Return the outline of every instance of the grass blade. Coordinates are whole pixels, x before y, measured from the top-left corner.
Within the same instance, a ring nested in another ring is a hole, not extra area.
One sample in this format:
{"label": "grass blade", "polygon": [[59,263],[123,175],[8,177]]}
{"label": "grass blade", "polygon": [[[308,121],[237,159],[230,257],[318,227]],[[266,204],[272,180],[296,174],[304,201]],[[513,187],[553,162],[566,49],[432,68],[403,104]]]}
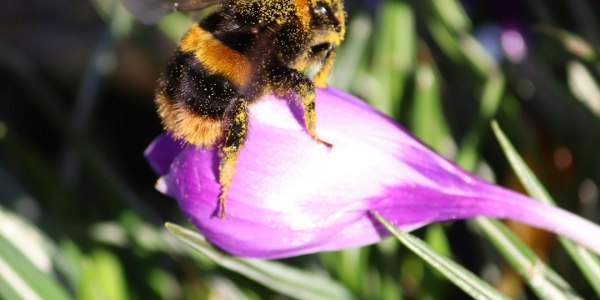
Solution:
{"label": "grass blade", "polygon": [[568,80],[569,86],[574,96],[599,118],[600,118],[600,87],[588,69],[582,64],[573,60],[567,64]]}
{"label": "grass blade", "polygon": [[64,289],[51,275],[44,272],[39,269],[13,245],[0,234],[0,281],[4,283],[0,285],[0,296],[10,298],[18,294],[17,299],[72,299]]}
{"label": "grass blade", "polygon": [[232,256],[219,251],[206,241],[203,236],[196,232],[171,223],[166,223],[165,227],[179,239],[195,250],[201,253],[222,267],[243,275],[274,290],[299,299],[352,299],[351,294],[344,287],[330,279],[317,274],[302,271],[271,261],[251,259],[245,259]]}
{"label": "grass blade", "polygon": [[384,219],[375,211],[373,213],[377,220],[383,224],[387,229],[394,236],[407,247],[445,276],[458,287],[475,299],[509,299],[475,275],[450,259],[439,254],[430,248],[426,243],[415,237],[396,228]]}
{"label": "grass blade", "polygon": [[371,71],[381,85],[376,95],[368,99],[371,103],[389,116],[395,116],[402,104],[401,102],[408,76],[413,71],[416,52],[416,36],[413,11],[408,3],[387,1],[383,3],[379,9],[380,16],[375,32],[377,33],[373,56],[373,67]]}
{"label": "grass blade", "polygon": [[[532,197],[548,204],[554,205],[555,203],[551,196],[527,166],[495,121],[492,124],[492,128],[506,156],[515,172],[523,185]],[[559,237],[560,242],[580,269],[599,297],[600,297],[600,263],[594,254],[563,237]]]}
{"label": "grass blade", "polygon": [[413,108],[411,114],[411,131],[428,145],[440,153],[448,157],[452,157],[456,151],[456,146],[454,142],[450,137],[450,132],[444,115],[441,96],[440,95],[440,84],[438,76],[433,66],[427,63],[421,63],[416,66],[415,85],[415,92]]}
{"label": "grass blade", "polygon": [[499,221],[491,219],[481,218],[474,219],[474,221],[484,233],[488,236],[490,240],[510,264],[527,282],[537,296],[541,299],[581,299],[566,281],[540,260],[531,249],[520,240],[505,226]]}

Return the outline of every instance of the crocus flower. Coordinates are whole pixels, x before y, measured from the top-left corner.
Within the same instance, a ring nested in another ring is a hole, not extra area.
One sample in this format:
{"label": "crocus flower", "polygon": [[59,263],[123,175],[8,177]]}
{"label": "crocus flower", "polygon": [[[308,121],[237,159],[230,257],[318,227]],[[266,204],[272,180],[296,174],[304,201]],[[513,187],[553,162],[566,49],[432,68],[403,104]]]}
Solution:
{"label": "crocus flower", "polygon": [[484,216],[515,220],[558,233],[600,252],[600,229],[592,223],[563,210],[546,205],[477,178],[434,152],[393,121],[360,100],[334,89],[319,89],[317,95],[317,132],[323,140],[333,144],[332,150],[313,141],[302,127],[302,110],[286,101],[269,97],[251,106],[249,136],[240,156],[233,180],[227,195],[226,220],[216,216],[220,187],[217,181],[218,159],[217,148],[206,149],[183,144],[165,135],[160,136],[146,151],[147,159],[161,177],[157,185],[160,191],[176,199],[188,218],[208,240],[225,251],[238,256],[265,258],[278,258],[365,245],[377,242],[389,234],[369,213],[375,209],[386,219],[403,230],[411,230],[430,223]]}

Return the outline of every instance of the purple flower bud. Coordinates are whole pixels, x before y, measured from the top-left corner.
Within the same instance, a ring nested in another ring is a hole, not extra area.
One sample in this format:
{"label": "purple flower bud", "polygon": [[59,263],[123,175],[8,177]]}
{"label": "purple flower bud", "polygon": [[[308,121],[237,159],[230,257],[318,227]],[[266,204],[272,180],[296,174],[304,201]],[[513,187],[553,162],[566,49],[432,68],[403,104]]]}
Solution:
{"label": "purple flower bud", "polygon": [[250,106],[250,128],[246,144],[241,152],[226,203],[227,218],[223,220],[216,217],[220,187],[217,182],[219,161],[216,147],[209,149],[183,145],[166,135],[158,137],[146,151],[147,159],[161,177],[157,186],[160,191],[175,198],[189,219],[208,240],[225,251],[239,256],[267,258],[279,258],[322,251],[361,246],[377,242],[389,234],[374,218],[369,211],[376,210],[387,220],[404,230],[411,230],[430,223],[484,216],[515,220],[558,233],[600,252],[600,237],[600,228],[592,223],[563,210],[544,204],[476,178],[429,149],[393,121],[360,100],[334,89],[320,89],[317,94],[317,131],[321,139],[334,145],[331,150],[313,141],[302,127],[302,110],[284,101],[270,97]]}

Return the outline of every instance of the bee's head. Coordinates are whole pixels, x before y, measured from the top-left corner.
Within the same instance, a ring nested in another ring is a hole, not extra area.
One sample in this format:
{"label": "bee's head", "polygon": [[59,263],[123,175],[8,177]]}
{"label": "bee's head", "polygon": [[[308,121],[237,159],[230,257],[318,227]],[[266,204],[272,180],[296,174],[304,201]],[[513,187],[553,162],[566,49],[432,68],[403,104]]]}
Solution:
{"label": "bee's head", "polygon": [[340,44],[344,38],[346,27],[345,21],[346,16],[342,0],[309,0],[310,28],[312,35],[312,46],[314,47],[318,46],[321,47],[328,46],[334,48]]}

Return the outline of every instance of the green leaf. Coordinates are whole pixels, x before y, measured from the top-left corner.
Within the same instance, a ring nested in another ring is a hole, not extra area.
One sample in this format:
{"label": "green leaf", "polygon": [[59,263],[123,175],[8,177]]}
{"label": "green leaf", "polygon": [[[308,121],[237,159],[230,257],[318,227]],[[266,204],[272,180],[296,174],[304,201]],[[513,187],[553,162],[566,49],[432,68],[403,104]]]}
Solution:
{"label": "green leaf", "polygon": [[564,48],[572,54],[583,60],[589,62],[593,62],[596,58],[596,54],[594,49],[592,45],[587,41],[578,35],[560,28],[543,25],[533,26],[533,29],[549,36],[555,38],[562,43]]}
{"label": "green leaf", "polygon": [[365,247],[361,248],[347,249],[346,250],[335,253],[337,260],[337,265],[335,268],[336,275],[343,284],[354,291],[359,291],[362,287],[362,283],[364,283],[364,275],[368,272],[369,264],[368,259],[369,249]]}
{"label": "green leaf", "polygon": [[425,235],[425,240],[434,250],[443,255],[449,256],[452,253],[449,240],[441,224],[430,224],[427,228]]}
{"label": "green leaf", "polygon": [[415,75],[415,91],[414,102],[411,117],[411,131],[428,145],[447,157],[451,157],[456,151],[456,146],[451,138],[450,131],[443,113],[440,92],[440,85],[438,75],[430,64],[426,63],[421,63],[417,65]]}
{"label": "green leaf", "polygon": [[[550,205],[556,204],[550,195],[519,155],[499,126],[496,121],[492,121],[492,128],[507,158],[521,182],[528,192],[532,197]],[[594,254],[563,237],[559,237],[560,242],[580,269],[599,297],[600,297],[600,263]]]}
{"label": "green leaf", "polygon": [[539,298],[544,299],[581,299],[576,294],[568,283],[539,259],[531,249],[521,241],[505,226],[500,222],[496,220],[481,218],[473,220],[484,232],[499,251],[510,264],[526,281]]}
{"label": "green leaf", "polygon": [[[56,251],[56,246],[39,229],[25,220],[0,206],[0,299],[9,299],[32,298],[38,297],[54,299],[71,299],[65,288],[55,279],[53,260],[60,256]],[[18,186],[15,195],[24,193]],[[17,183],[12,180],[8,182]]]}
{"label": "green leaf", "polygon": [[568,80],[569,86],[574,96],[579,100],[592,112],[600,119],[600,87],[591,72],[582,64],[573,60],[568,63],[567,66]]}
{"label": "green leaf", "polygon": [[88,256],[83,261],[83,268],[79,299],[108,299],[121,300],[129,299],[126,288],[127,284],[118,258],[112,253],[106,250],[96,249]]}
{"label": "green leaf", "polygon": [[498,65],[490,55],[472,34],[471,30],[470,21],[464,12],[459,2],[455,0],[436,0],[430,2],[432,14],[427,19],[428,26],[433,37],[443,50],[447,54],[453,59],[462,63],[466,62],[477,75],[482,78],[486,78],[493,73],[499,73]]}
{"label": "green leaf", "polygon": [[184,34],[191,26],[194,22],[192,19],[182,14],[176,13],[172,13],[174,14],[169,14],[162,18],[158,24],[159,27],[165,35],[169,37],[173,42],[179,41]]}
{"label": "green leaf", "polygon": [[54,278],[51,274],[46,273],[41,270],[26,257],[8,240],[4,236],[0,235],[0,283],[0,296],[6,299],[13,299],[17,295],[16,299],[54,299],[58,300],[71,298],[64,289]]}
{"label": "green leaf", "polygon": [[199,252],[222,267],[245,276],[274,290],[287,295],[300,299],[353,299],[351,293],[345,288],[330,278],[325,277],[319,274],[311,273],[292,268],[272,261],[239,258],[224,253],[218,250],[205,240],[203,236],[196,232],[171,223],[166,223],[165,227],[179,239],[195,250]]}
{"label": "green leaf", "polygon": [[372,74],[376,77],[377,81],[380,85],[375,94],[368,99],[372,104],[385,113],[390,116],[395,116],[399,109],[404,91],[407,77],[412,71],[415,59],[416,47],[416,36],[414,16],[411,6],[406,3],[394,1],[387,1],[382,3],[379,9],[379,21],[376,29],[377,35],[375,39]]}
{"label": "green leaf", "polygon": [[410,234],[404,232],[395,227],[384,219],[374,210],[373,215],[386,227],[388,231],[407,247],[445,276],[458,287],[475,299],[510,299],[505,296],[475,275],[450,259],[439,254],[430,248],[426,243]]}
{"label": "green leaf", "polygon": [[505,82],[504,76],[500,73],[492,72],[488,76],[484,84],[481,98],[480,113],[477,122],[467,133],[461,144],[461,150],[456,158],[456,161],[459,165],[468,170],[473,170],[475,167],[479,158],[478,149],[485,132],[488,130],[488,126],[490,119],[494,117],[501,103],[504,94]]}
{"label": "green leaf", "polygon": [[455,0],[436,0],[431,2],[437,14],[442,21],[450,29],[455,32],[465,32],[471,30],[471,23],[465,12],[459,2]]}
{"label": "green leaf", "polygon": [[348,70],[359,70],[361,64],[366,58],[365,53],[369,45],[368,39],[372,32],[372,24],[369,16],[362,14],[357,14],[350,21],[344,42],[340,48],[336,52],[336,59],[329,82],[334,86],[342,90],[347,91],[351,89],[354,79],[357,78],[360,72],[348,72]]}

